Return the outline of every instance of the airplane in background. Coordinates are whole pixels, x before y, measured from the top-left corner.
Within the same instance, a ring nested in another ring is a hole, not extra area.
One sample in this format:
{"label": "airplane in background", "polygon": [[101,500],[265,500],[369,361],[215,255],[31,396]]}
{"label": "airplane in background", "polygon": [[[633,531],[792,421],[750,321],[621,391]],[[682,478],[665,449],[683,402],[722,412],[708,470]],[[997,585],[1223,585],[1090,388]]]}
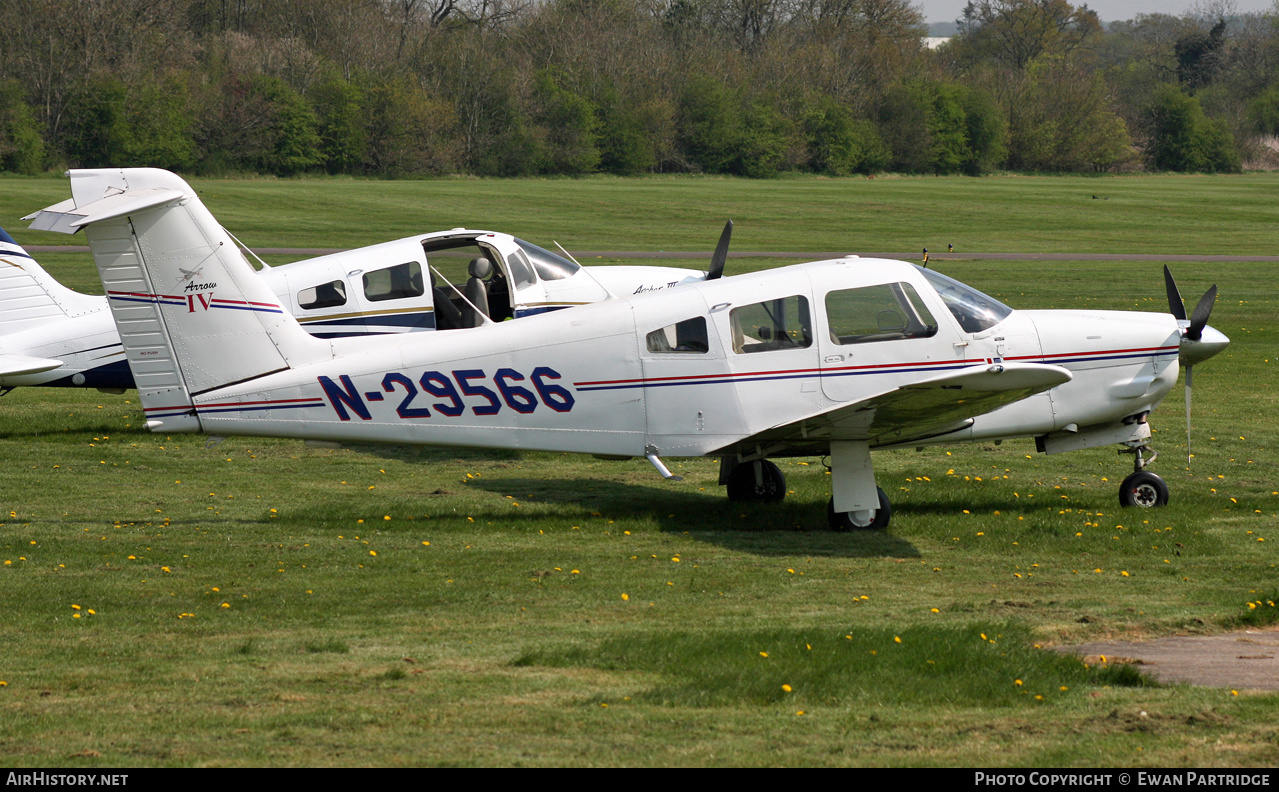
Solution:
{"label": "airplane in background", "polygon": [[[852,256],[685,284],[658,292],[626,295],[521,320],[444,332],[321,339],[307,333],[263,279],[259,278],[191,188],[174,175],[152,170],[117,194],[76,208],[95,258],[151,431],[287,437],[326,442],[376,442],[577,452],[613,459],[645,456],[663,477],[673,478],[661,457],[716,456],[731,501],[779,501],[787,491],[774,457],[826,455],[830,460],[833,495],[828,505],[828,525],[837,531],[888,526],[892,506],[876,483],[870,450],[1027,437],[1047,454],[1117,443],[1134,455],[1134,470],[1119,490],[1124,505],[1158,506],[1168,502],[1168,486],[1145,467],[1151,460],[1149,416],[1174,386],[1180,365],[1190,367],[1225,349],[1230,339],[1207,325],[1215,286],[1188,317],[1174,282],[1166,277],[1171,313],[1064,310],[1017,310],[940,273],[904,262]],[[169,285],[200,267],[200,300],[173,299]]]}
{"label": "airplane in background", "polygon": [[[607,299],[611,295],[658,291],[683,283],[717,278],[722,272],[728,242],[727,229],[709,271],[647,266],[582,267],[575,261],[508,234],[457,227],[274,267],[259,262],[258,274],[281,305],[293,314],[308,332],[319,337],[398,333],[471,327]],[[0,228],[0,395],[18,386],[89,387],[116,393],[135,385],[107,307],[107,298],[78,293],[61,285]],[[54,207],[33,225],[33,229],[76,232],[77,207],[127,192],[131,180],[147,179],[146,169],[70,171],[73,198]],[[210,298],[201,264],[196,261],[156,287],[170,300],[202,308]]]}

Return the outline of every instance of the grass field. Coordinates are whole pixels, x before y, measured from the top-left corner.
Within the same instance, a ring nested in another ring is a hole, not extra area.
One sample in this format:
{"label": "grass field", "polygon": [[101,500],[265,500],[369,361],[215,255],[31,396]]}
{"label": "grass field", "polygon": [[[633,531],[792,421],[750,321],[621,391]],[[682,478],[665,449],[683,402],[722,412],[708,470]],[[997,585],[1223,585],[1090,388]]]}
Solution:
{"label": "grass field", "polygon": [[[791,493],[782,505],[743,508],[726,502],[711,460],[675,460],[682,483],[663,482],[645,462],[606,462],[563,455],[381,447],[318,450],[290,441],[148,435],[134,394],[19,389],[0,400],[0,641],[0,764],[7,766],[465,765],[1272,766],[1279,762],[1277,694],[1154,684],[1124,666],[1086,666],[1047,648],[1086,639],[1219,631],[1274,619],[1277,581],[1279,290],[1269,264],[1174,264],[1188,301],[1216,282],[1221,294],[1211,322],[1234,343],[1196,373],[1193,468],[1187,471],[1180,386],[1151,420],[1173,502],[1161,511],[1119,510],[1115,489],[1132,464],[1111,448],[1045,457],[1028,441],[876,453],[877,473],[895,508],[887,533],[835,535],[822,530],[829,485],[820,459],[782,461]],[[1236,177],[1044,178],[737,181],[720,179],[521,181],[199,183],[213,211],[248,245],[348,246],[465,222],[586,248],[711,248],[723,216],[734,215],[739,249],[837,249],[854,234],[869,248],[961,247],[988,251],[1253,253],[1273,239],[1275,174]],[[1166,309],[1158,263],[947,262],[944,271],[1022,308]],[[9,219],[66,197],[64,180],[0,180],[0,221],[24,243],[41,244]],[[87,255],[40,256],[70,286],[93,284]],[[782,263],[729,258],[729,272]],[[812,212],[833,195],[857,210]]]}
{"label": "grass field", "polygon": [[[712,250],[726,218],[735,220],[734,249],[759,251],[944,250],[951,243],[961,252],[1016,252],[1277,254],[1272,230],[1279,224],[1279,173],[1253,173],[1234,176],[1044,177],[827,179],[814,177],[761,181],[713,177],[602,178],[537,180],[471,179],[385,182],[344,179],[294,180],[198,180],[193,182],[214,215],[249,247],[357,247],[424,231],[460,226],[499,229],[548,246],[552,238],[572,250]],[[66,178],[0,178],[0,224],[25,244],[75,244],[80,238],[25,231],[18,218],[70,196]]]}

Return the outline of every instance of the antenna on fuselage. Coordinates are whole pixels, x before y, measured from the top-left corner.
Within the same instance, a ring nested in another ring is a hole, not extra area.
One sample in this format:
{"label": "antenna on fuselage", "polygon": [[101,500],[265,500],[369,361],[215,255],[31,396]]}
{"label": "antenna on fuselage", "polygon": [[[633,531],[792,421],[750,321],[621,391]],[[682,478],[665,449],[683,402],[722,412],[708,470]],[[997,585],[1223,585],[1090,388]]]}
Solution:
{"label": "antenna on fuselage", "polygon": [[605,293],[607,295],[606,299],[617,299],[617,296],[610,290],[591,273],[589,268],[583,266],[566,250],[555,240],[552,241],[561,251],[564,255],[580,267],[582,272],[586,273]]}

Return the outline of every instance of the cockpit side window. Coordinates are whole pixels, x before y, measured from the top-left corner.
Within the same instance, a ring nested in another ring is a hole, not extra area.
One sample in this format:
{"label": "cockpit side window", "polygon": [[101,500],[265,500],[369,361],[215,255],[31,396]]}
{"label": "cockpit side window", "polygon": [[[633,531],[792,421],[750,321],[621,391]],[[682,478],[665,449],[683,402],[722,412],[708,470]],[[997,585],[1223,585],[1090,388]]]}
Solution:
{"label": "cockpit side window", "polygon": [[559,255],[518,238],[514,240],[528,257],[540,278],[546,281],[563,279],[572,275],[580,269],[579,265]]}
{"label": "cockpit side window", "polygon": [[812,344],[812,332],[808,299],[797,295],[735,308],[730,313],[730,322],[734,351],[738,353],[753,353],[788,349],[807,348]]}
{"label": "cockpit side window", "polygon": [[826,294],[825,302],[831,340],[841,345],[930,337],[936,334],[938,328],[935,320],[910,284],[902,282],[835,291]]}
{"label": "cockpit side window", "polygon": [[342,306],[346,303],[346,286],[343,280],[337,280],[298,291],[297,298],[299,308],[310,310]]}
{"label": "cockpit side window", "polygon": [[646,337],[646,347],[649,352],[658,353],[706,353],[709,349],[706,319],[699,316],[682,321],[648,333]]}
{"label": "cockpit side window", "polygon": [[511,272],[514,284],[517,289],[530,285],[536,282],[532,266],[524,252],[516,249],[507,259]]}
{"label": "cockpit side window", "polygon": [[969,333],[977,333],[989,329],[1005,319],[1014,310],[999,301],[969,286],[933,270],[915,266],[936,290],[948,309],[964,330]]}
{"label": "cockpit side window", "polygon": [[373,301],[380,301],[422,296],[424,292],[424,286],[421,263],[414,261],[363,274],[363,286],[366,299]]}

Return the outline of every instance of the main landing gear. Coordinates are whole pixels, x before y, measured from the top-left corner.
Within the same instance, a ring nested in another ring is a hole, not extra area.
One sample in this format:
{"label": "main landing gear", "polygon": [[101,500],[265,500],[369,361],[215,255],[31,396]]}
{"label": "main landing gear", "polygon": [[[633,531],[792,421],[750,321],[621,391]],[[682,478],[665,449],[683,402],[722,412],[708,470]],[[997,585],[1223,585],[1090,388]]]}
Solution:
{"label": "main landing gear", "polygon": [[727,494],[730,501],[746,503],[774,503],[782,501],[786,494],[786,484],[784,475],[776,464],[766,459],[733,465],[728,471],[726,478]]}
{"label": "main landing gear", "polygon": [[[1159,456],[1145,442],[1138,444],[1133,444],[1118,453],[1134,453],[1134,472],[1124,479],[1119,490],[1119,502],[1122,507],[1134,506],[1148,508],[1165,506],[1169,500],[1169,488],[1161,477],[1143,469]],[[1143,452],[1150,452],[1149,458],[1144,457]]]}
{"label": "main landing gear", "polygon": [[[881,530],[888,526],[891,515],[891,506],[884,491],[876,486],[867,442],[836,442],[831,445],[831,471],[833,495],[827,508],[828,524],[831,531],[844,532],[856,530]],[[720,483],[726,485],[730,501],[742,503],[778,503],[787,495],[785,478],[778,466],[765,458],[738,463],[733,457],[724,457],[721,463]]]}

